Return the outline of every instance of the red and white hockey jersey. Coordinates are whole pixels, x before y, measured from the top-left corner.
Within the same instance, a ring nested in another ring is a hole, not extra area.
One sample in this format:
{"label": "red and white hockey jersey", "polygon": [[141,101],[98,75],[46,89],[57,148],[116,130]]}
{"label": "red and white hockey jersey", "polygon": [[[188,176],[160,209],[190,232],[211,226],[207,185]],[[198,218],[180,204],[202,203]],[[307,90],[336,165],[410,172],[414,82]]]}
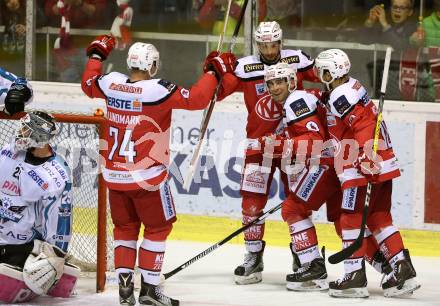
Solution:
{"label": "red and white hockey jersey", "polygon": [[[243,91],[245,104],[248,112],[246,131],[248,139],[248,149],[246,154],[250,155],[255,154],[261,154],[261,149],[258,144],[257,138],[273,133],[282,123],[282,106],[273,102],[265,87],[264,80],[264,75],[267,65],[262,63],[259,56],[248,56],[238,60],[238,65],[235,70],[235,75],[231,74],[226,74],[223,79],[222,90],[219,96],[219,100],[237,90]],[[300,50],[281,50],[281,57],[280,61],[290,64],[292,68],[297,71],[298,85],[298,89],[303,89],[302,82],[303,79],[314,82],[320,81],[313,73],[313,67],[314,61]]]}
{"label": "red and white hockey jersey", "polygon": [[[330,136],[339,144],[338,148],[340,149],[342,143],[346,143],[354,139],[362,150],[368,146],[372,149],[372,141],[374,134],[377,118],[377,110],[374,104],[370,98],[364,86],[357,80],[350,77],[347,82],[337,87],[330,93],[327,103],[329,110],[327,114],[327,123]],[[395,178],[400,176],[400,172],[396,157],[395,157],[385,122],[382,121],[379,138],[384,146],[378,148],[377,154],[382,160],[380,163],[381,169],[379,174],[374,180],[377,182],[381,182]],[[343,189],[349,188],[357,186],[362,186],[367,184],[367,178],[362,175],[352,163],[349,151],[349,146],[345,144],[344,149],[336,159],[344,158],[348,163],[341,164],[335,161],[335,167]]]}
{"label": "red and white hockey jersey", "polygon": [[90,97],[106,99],[107,109],[107,147],[105,151],[106,164],[103,174],[109,188],[119,190],[131,190],[156,186],[166,178],[169,161],[169,143],[172,109],[200,110],[206,108],[214,93],[217,82],[215,76],[207,73],[189,90],[162,79],[155,79],[130,82],[128,76],[117,72],[101,75],[101,62],[91,58],[87,64],[82,81],[82,89]]}

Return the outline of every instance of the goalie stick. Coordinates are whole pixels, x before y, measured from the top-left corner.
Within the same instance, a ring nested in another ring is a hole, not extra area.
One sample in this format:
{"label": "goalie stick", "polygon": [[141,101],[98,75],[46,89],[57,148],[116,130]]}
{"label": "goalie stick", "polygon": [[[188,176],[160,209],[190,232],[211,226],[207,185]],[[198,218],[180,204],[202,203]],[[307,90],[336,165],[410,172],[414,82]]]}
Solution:
{"label": "goalie stick", "polygon": [[[363,240],[364,236],[369,205],[371,197],[372,187],[372,183],[368,182],[367,186],[367,190],[365,198],[365,202],[363,211],[361,224],[359,236],[356,239],[352,244],[338,252],[328,257],[328,261],[332,264],[336,264],[348,258],[357,250],[361,247]],[[379,137],[380,131],[380,127],[383,120],[382,115],[387,83],[388,79],[388,75],[391,57],[392,48],[388,47],[386,51],[383,76],[382,79],[377,118],[374,135],[373,150],[373,160],[376,155],[378,147]]]}
{"label": "goalie stick", "polygon": [[197,255],[193,257],[181,265],[169,272],[163,274],[164,279],[167,279],[171,277],[189,266],[200,259],[204,257],[224,244],[250,227],[259,222],[266,219],[270,215],[277,211],[282,207],[282,203],[281,203],[269,210],[265,213],[251,222],[237,230],[232,233],[217,243],[213,245]]}
{"label": "goalie stick", "polygon": [[[204,118],[202,120],[199,136],[198,143],[194,150],[194,152],[191,159],[186,178],[185,177],[183,188],[188,191],[194,176],[194,175],[200,155],[201,149],[209,122],[216,102],[218,93],[222,83],[222,78],[220,78],[214,94],[212,99],[207,110],[204,114]],[[229,43],[228,51],[232,52],[234,46],[237,38],[244,15],[247,6],[248,0],[245,0],[241,9],[240,14],[231,39]]]}

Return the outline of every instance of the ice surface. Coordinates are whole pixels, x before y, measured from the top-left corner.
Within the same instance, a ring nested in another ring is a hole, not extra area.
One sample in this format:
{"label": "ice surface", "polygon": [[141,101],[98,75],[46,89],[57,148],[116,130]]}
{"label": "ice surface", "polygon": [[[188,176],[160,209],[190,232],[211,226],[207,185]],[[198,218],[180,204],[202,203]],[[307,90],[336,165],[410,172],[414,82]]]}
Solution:
{"label": "ice surface", "polygon": [[[380,286],[381,276],[368,265],[367,272],[369,282],[368,287],[370,294],[369,299],[340,299],[330,298],[326,293],[312,292],[302,293],[287,291],[285,287],[285,274],[291,273],[292,259],[288,246],[284,248],[267,246],[264,257],[265,269],[263,273],[263,282],[259,284],[240,286],[234,284],[232,274],[236,266],[242,262],[244,253],[244,247],[239,245],[224,245],[167,280],[164,284],[165,293],[174,298],[180,299],[181,305],[232,306],[294,305],[298,306],[323,305],[356,305],[393,306],[440,305],[440,288],[439,284],[440,266],[440,257],[411,257],[418,274],[417,278],[422,287],[411,296],[403,298],[384,298]],[[69,305],[74,306],[92,305],[96,306],[107,305],[118,305],[118,292],[116,286],[108,286],[105,292],[98,294],[94,292],[95,288],[94,278],[81,278],[75,296],[69,299],[40,297],[31,304],[26,305]],[[175,241],[169,241],[167,245],[167,251],[164,264],[164,272],[168,272],[210,246],[211,244]],[[335,280],[342,272],[342,264],[336,265],[327,264],[329,280]]]}

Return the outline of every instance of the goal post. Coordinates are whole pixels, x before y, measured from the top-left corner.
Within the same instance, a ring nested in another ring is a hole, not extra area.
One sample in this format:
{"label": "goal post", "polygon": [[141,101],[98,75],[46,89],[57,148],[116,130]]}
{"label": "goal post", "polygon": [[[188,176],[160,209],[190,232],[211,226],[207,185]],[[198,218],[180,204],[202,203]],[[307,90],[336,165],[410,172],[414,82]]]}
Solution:
{"label": "goal post", "polygon": [[[112,240],[110,216],[107,206],[107,191],[101,171],[101,167],[106,129],[104,116],[67,113],[59,113],[43,110],[56,118],[57,134],[51,142],[57,153],[63,156],[68,163],[72,171],[73,197],[72,209],[73,219],[72,225],[73,231],[68,251],[73,257],[73,263],[78,265],[83,271],[96,272],[96,291],[101,292],[105,289],[106,271],[112,270],[113,260]],[[23,114],[17,114],[11,117],[0,111],[0,144],[2,148],[6,143],[11,141],[19,125],[18,120]]]}

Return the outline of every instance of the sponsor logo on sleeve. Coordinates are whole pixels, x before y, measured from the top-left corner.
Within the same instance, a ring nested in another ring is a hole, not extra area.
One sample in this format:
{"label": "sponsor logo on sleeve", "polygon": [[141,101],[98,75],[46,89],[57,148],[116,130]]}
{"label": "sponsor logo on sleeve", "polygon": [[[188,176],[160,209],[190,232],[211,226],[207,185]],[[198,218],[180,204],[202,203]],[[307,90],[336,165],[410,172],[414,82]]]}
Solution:
{"label": "sponsor logo on sleeve", "polygon": [[286,57],[281,59],[280,61],[288,64],[296,63],[300,63],[299,56],[295,55],[293,56]]}
{"label": "sponsor logo on sleeve", "polygon": [[305,114],[310,113],[311,111],[304,99],[301,98],[301,99],[295,101],[290,104],[290,108],[291,108],[296,117],[300,117]]}
{"label": "sponsor logo on sleeve", "polygon": [[190,94],[189,90],[188,90],[184,88],[182,88],[180,92],[183,97],[187,99],[188,99]]}
{"label": "sponsor logo on sleeve", "polygon": [[169,81],[162,79],[158,81],[158,84],[163,86],[164,87],[170,92],[172,92],[175,88],[177,86]]}
{"label": "sponsor logo on sleeve", "polygon": [[351,105],[347,99],[343,94],[342,96],[341,96],[333,102],[333,106],[337,112],[341,115],[343,115],[349,108],[350,110]]}
{"label": "sponsor logo on sleeve", "polygon": [[260,63],[256,63],[254,64],[248,64],[244,65],[244,72],[247,73],[257,71],[264,71],[264,64]]}

